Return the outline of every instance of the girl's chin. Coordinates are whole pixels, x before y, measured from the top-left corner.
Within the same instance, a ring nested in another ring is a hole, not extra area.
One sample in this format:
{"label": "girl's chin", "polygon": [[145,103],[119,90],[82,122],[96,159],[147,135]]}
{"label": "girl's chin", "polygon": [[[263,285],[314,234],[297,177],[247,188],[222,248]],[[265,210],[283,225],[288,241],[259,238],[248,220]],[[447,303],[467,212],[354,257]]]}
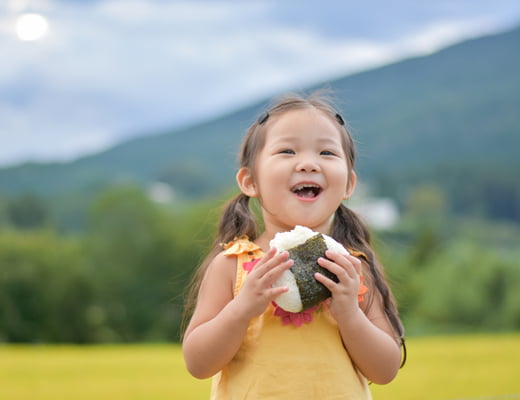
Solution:
{"label": "girl's chin", "polygon": [[300,225],[311,229],[315,231],[327,234],[330,230],[332,218],[322,219],[309,218],[307,214],[307,216],[297,217],[280,221],[276,225],[280,228],[277,230],[284,231],[288,231],[294,229],[295,225]]}

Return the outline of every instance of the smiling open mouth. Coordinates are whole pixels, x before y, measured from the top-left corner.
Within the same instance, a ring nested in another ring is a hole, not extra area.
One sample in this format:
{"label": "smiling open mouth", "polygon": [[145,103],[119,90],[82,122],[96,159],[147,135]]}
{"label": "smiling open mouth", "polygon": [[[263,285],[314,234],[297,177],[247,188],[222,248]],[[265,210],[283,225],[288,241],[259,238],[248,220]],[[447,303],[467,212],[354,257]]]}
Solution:
{"label": "smiling open mouth", "polygon": [[291,191],[301,198],[314,198],[318,196],[322,191],[322,189],[319,185],[311,184],[298,184],[291,189]]}

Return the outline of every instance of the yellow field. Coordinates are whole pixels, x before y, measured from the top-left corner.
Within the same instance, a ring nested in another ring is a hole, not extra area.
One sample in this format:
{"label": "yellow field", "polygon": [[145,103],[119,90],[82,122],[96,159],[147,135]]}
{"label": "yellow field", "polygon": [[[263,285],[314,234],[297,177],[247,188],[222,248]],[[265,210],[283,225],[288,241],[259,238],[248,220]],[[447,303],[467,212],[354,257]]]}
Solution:
{"label": "yellow field", "polygon": [[[191,378],[185,370],[179,346],[173,345],[133,345],[129,346],[94,346],[84,347],[62,346],[0,346],[0,400],[95,399],[191,400],[208,399],[209,381],[199,381]],[[374,399],[394,400],[465,400],[520,399],[520,335],[495,335],[491,336],[465,336],[416,338],[408,340],[409,356],[407,364],[393,383],[385,386],[371,385]]]}

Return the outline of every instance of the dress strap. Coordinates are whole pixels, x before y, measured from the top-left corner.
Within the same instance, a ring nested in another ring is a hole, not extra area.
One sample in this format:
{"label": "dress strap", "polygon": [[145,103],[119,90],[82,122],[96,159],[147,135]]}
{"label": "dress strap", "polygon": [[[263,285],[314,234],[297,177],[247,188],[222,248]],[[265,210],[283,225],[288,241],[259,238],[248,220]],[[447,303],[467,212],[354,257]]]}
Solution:
{"label": "dress strap", "polygon": [[237,295],[245,280],[249,271],[251,270],[251,263],[263,256],[263,252],[259,246],[249,240],[247,236],[243,236],[243,237],[235,239],[223,245],[224,250],[224,255],[229,256],[236,256],[237,258],[236,273],[234,291],[233,292],[235,297]]}

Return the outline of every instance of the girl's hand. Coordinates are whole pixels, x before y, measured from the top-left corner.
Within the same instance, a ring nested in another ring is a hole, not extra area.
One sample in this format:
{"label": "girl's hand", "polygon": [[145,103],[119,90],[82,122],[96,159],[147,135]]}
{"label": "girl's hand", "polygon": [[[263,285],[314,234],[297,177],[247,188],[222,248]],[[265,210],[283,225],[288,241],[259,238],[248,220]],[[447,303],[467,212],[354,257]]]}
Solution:
{"label": "girl's hand", "polygon": [[263,313],[269,304],[277,297],[284,292],[288,291],[288,287],[279,287],[273,288],[272,285],[281,275],[286,270],[292,266],[294,262],[292,259],[288,259],[289,253],[286,251],[276,254],[276,249],[272,247],[254,267],[247,277],[242,288],[234,300],[245,318],[251,319]]}
{"label": "girl's hand", "polygon": [[321,257],[317,260],[319,265],[336,275],[339,280],[337,283],[323,275],[319,273],[315,273],[315,279],[331,291],[332,295],[331,307],[330,308],[332,314],[336,320],[340,317],[343,318],[348,318],[359,311],[358,296],[360,281],[361,261],[356,257],[349,255],[344,255],[336,252],[326,251],[326,258]]}

